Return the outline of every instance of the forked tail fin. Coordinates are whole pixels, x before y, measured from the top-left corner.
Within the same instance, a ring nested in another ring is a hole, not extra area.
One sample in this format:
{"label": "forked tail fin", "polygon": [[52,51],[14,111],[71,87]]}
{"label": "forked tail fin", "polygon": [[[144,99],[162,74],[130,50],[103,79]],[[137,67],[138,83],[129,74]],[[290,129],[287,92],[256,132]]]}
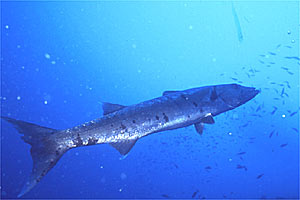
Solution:
{"label": "forked tail fin", "polygon": [[67,150],[67,148],[59,145],[51,136],[59,130],[53,129],[18,120],[7,117],[2,117],[3,119],[12,124],[13,124],[20,134],[23,134],[22,139],[27,143],[31,145],[31,150],[30,150],[33,162],[33,166],[32,171],[28,179],[23,188],[19,194],[18,197],[22,196],[33,188],[48,172],[57,162],[61,157]]}

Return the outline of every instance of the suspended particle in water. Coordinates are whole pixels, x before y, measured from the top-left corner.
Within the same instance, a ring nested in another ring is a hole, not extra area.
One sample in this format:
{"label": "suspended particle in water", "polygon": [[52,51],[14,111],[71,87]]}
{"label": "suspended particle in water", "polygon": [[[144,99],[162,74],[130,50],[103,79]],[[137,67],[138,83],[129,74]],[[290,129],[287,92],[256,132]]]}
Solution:
{"label": "suspended particle in water", "polygon": [[20,100],[22,98],[19,96],[17,96],[17,100]]}
{"label": "suspended particle in water", "polygon": [[7,25],[4,26],[6,27],[4,28],[9,29],[9,26]]}
{"label": "suspended particle in water", "polygon": [[124,180],[127,178],[127,175],[124,173],[121,173],[120,177],[123,181]]}
{"label": "suspended particle in water", "polygon": [[105,177],[102,177],[100,181],[102,182],[100,183],[105,183],[106,181]]}
{"label": "suspended particle in water", "polygon": [[292,38],[291,43],[295,43],[295,40],[293,39]]}
{"label": "suspended particle in water", "polygon": [[291,32],[289,29],[287,32],[290,36]]}
{"label": "suspended particle in water", "polygon": [[45,99],[44,104],[47,105],[48,103],[47,99],[46,101]]}
{"label": "suspended particle in water", "polygon": [[282,114],[282,118],[285,118],[287,116],[284,114]]}
{"label": "suspended particle in water", "polygon": [[232,135],[232,132],[229,132],[228,135]]}
{"label": "suspended particle in water", "polygon": [[51,64],[54,64],[52,65],[56,64],[56,61],[51,61]]}
{"label": "suspended particle in water", "polygon": [[46,59],[50,59],[50,54],[46,53],[45,52],[45,57]]}
{"label": "suspended particle in water", "polygon": [[132,48],[136,49],[135,48],[137,47],[136,44],[132,44]]}
{"label": "suspended particle in water", "polygon": [[193,30],[193,26],[191,25],[189,25],[189,30]]}

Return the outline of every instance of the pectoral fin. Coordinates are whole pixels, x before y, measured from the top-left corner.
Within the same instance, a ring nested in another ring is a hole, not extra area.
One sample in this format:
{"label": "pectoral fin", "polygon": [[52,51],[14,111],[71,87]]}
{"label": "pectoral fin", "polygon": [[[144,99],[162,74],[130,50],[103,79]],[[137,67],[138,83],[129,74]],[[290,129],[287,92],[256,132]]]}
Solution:
{"label": "pectoral fin", "polygon": [[133,139],[129,140],[123,140],[119,142],[111,143],[109,144],[113,147],[117,150],[118,150],[120,154],[124,155],[128,154],[128,153],[132,148],[136,142],[138,140],[136,139]]}
{"label": "pectoral fin", "polygon": [[209,113],[205,115],[205,117],[201,119],[202,124],[203,123],[210,124],[214,124],[215,122],[212,115],[210,114],[212,113]]}
{"label": "pectoral fin", "polygon": [[198,133],[201,135],[202,135],[204,127],[204,124],[200,122],[201,123],[195,123],[194,125],[197,132]]}

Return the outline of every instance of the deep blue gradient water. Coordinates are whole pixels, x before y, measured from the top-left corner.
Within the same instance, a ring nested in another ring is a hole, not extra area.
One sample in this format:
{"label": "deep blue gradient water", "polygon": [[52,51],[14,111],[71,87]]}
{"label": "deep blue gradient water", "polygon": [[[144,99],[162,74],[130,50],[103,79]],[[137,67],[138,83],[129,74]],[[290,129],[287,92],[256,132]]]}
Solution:
{"label": "deep blue gradient water", "polygon": [[[299,8],[299,1],[267,2],[186,2],[152,1],[142,2],[132,1],[94,2],[1,2],[1,115],[18,119],[57,129],[66,129],[102,116],[101,101],[129,105],[160,96],[164,90],[178,90],[215,84],[236,83],[257,88],[262,91],[255,99],[236,109],[215,117],[216,124],[206,125],[202,137],[191,127],[157,133],[139,140],[124,160],[117,151],[107,144],[78,148],[68,151],[34,189],[22,198],[299,198]],[[32,163],[29,144],[24,143],[15,128],[1,119],[1,198],[16,198],[31,171]]]}

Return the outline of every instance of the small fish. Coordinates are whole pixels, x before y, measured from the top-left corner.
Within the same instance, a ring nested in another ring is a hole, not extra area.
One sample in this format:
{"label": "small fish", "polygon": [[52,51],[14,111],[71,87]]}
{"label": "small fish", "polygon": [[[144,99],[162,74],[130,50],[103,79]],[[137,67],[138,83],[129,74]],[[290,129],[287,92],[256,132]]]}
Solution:
{"label": "small fish", "polygon": [[235,24],[236,26],[238,38],[239,42],[242,42],[243,40],[243,36],[240,24],[239,19],[234,6],[232,2],[232,12],[234,19]]}
{"label": "small fish", "polygon": [[206,169],[213,169],[209,166],[208,166],[206,167],[204,168]]}
{"label": "small fish", "polygon": [[288,81],[284,81],[287,85],[288,88],[291,88]]}
{"label": "small fish", "polygon": [[243,170],[247,171],[247,167],[239,164],[236,166],[236,169],[245,169]]}
{"label": "small fish", "polygon": [[272,52],[267,52],[271,55],[278,55],[276,53]]}
{"label": "small fish", "polygon": [[256,179],[259,179],[265,174],[261,174],[257,176]]}
{"label": "small fish", "polygon": [[289,73],[287,74],[294,75],[294,73],[289,71],[286,71]]}
{"label": "small fish", "polygon": [[270,134],[269,137],[270,139],[272,137],[275,131],[274,129]]}
{"label": "small fish", "polygon": [[242,127],[246,127],[250,124],[247,123],[241,126]]}
{"label": "small fish", "polygon": [[239,79],[231,77],[232,80],[237,81]]}
{"label": "small fish", "polygon": [[260,104],[256,110],[257,113],[260,109],[261,111],[261,106]]}
{"label": "small fish", "polygon": [[284,147],[288,145],[286,142],[285,144],[281,144],[280,147]]}
{"label": "small fish", "polygon": [[237,153],[237,155],[242,155],[247,153],[245,152],[241,152]]}
{"label": "small fish", "polygon": [[266,62],[259,60],[260,63],[263,64]]}
{"label": "small fish", "polygon": [[291,128],[298,133],[299,133],[299,130],[296,128]]}
{"label": "small fish", "polygon": [[293,47],[287,45],[283,47],[289,48],[291,48]]}
{"label": "small fish", "polygon": [[195,197],[199,191],[200,190],[196,190],[192,195],[192,198],[196,198]]}
{"label": "small fish", "polygon": [[280,67],[283,69],[287,71],[290,70],[286,67]]}
{"label": "small fish", "polygon": [[165,198],[170,198],[170,196],[166,194],[162,194],[161,196]]}
{"label": "small fish", "polygon": [[271,113],[271,115],[274,115],[278,108],[274,106],[273,105],[274,109]]}
{"label": "small fish", "polygon": [[286,88],[282,88],[281,95],[279,96],[283,97],[283,96],[285,89]]}
{"label": "small fish", "polygon": [[273,65],[277,63],[273,62],[269,62],[269,64],[272,64]]}
{"label": "small fish", "polygon": [[300,58],[295,56],[287,56],[283,58],[290,59],[294,59],[300,61]]}
{"label": "small fish", "polygon": [[279,44],[275,47],[277,48],[281,47],[281,44]]}

